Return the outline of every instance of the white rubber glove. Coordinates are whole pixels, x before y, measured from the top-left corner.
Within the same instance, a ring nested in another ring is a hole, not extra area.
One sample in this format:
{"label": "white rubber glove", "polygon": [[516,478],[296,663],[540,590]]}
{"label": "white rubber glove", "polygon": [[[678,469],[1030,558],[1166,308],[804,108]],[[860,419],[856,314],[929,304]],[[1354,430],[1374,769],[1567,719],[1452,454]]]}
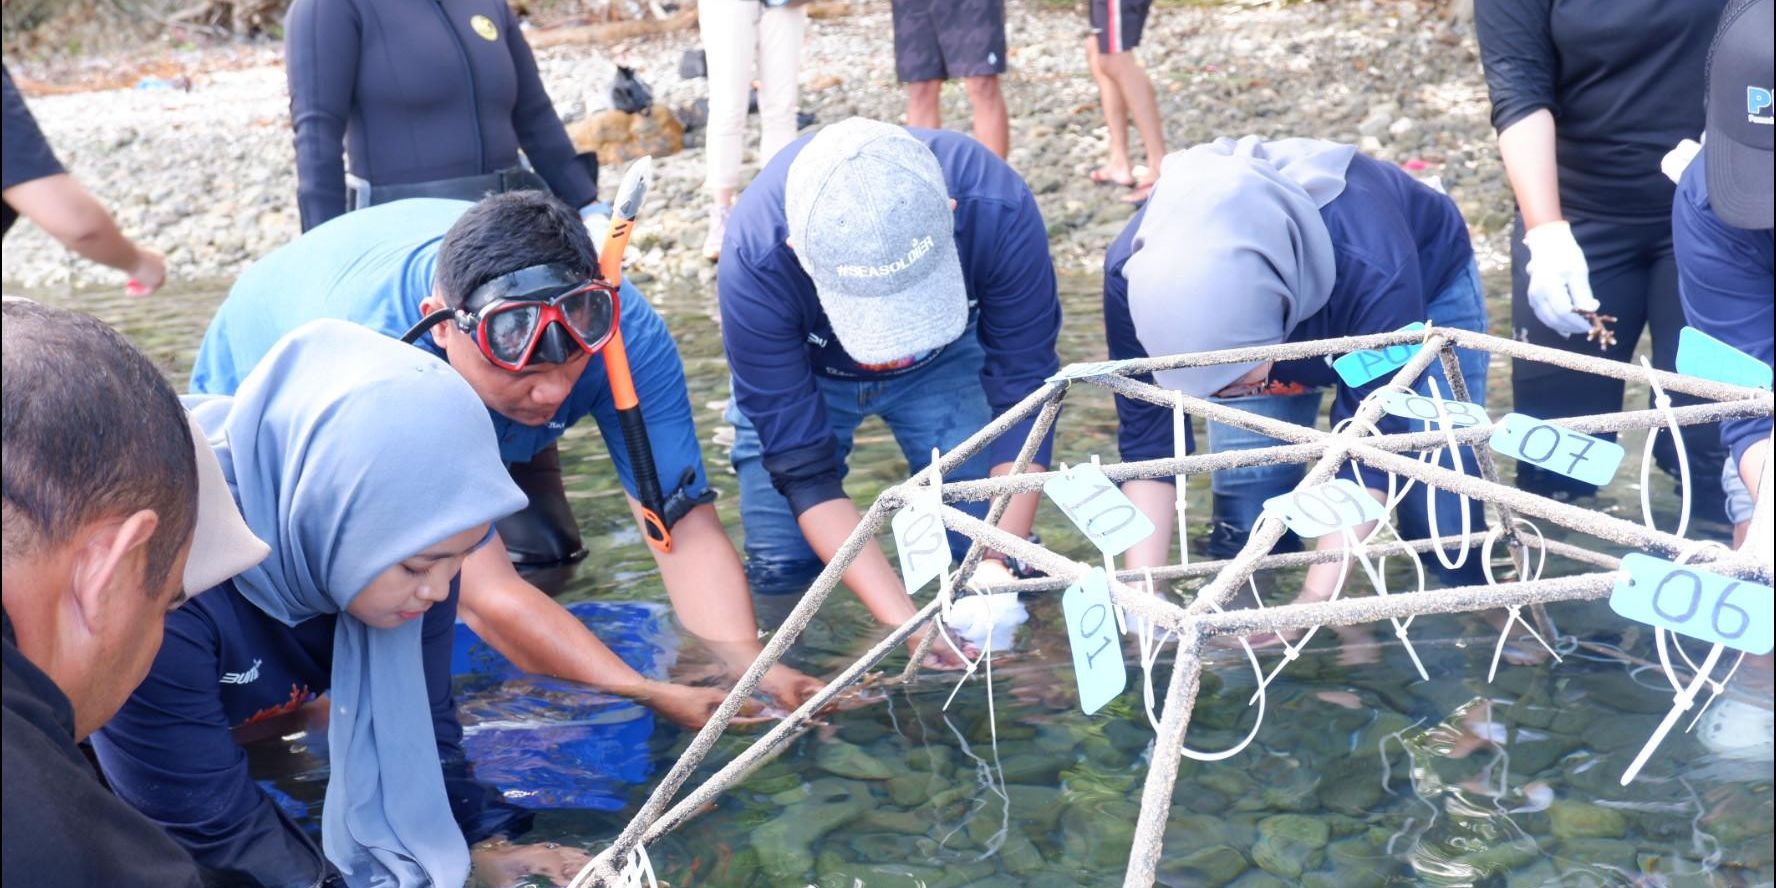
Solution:
{"label": "white rubber glove", "polygon": [[1684,172],[1699,152],[1702,146],[1699,142],[1689,139],[1684,139],[1661,159],[1661,171],[1674,183],[1679,182]]}
{"label": "white rubber glove", "polygon": [[1534,312],[1544,325],[1563,336],[1586,335],[1592,325],[1575,311],[1597,311],[1601,305],[1592,295],[1588,277],[1588,267],[1584,254],[1574,238],[1569,223],[1562,221],[1541,224],[1525,233],[1523,242],[1532,255],[1527,265],[1529,278],[1527,295]]}

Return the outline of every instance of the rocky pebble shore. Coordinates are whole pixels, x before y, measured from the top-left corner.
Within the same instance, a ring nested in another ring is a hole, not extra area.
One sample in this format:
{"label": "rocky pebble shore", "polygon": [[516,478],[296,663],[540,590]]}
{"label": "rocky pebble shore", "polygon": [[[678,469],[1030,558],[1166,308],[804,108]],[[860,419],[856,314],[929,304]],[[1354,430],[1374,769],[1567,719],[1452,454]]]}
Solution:
{"label": "rocky pebble shore", "polygon": [[[1506,263],[1511,202],[1488,123],[1488,105],[1471,25],[1433,2],[1353,0],[1338,3],[1210,4],[1157,7],[1149,20],[1141,52],[1159,91],[1172,148],[1224,135],[1315,136],[1359,143],[1368,152],[1440,181],[1466,212],[1485,270]],[[32,97],[32,109],[64,163],[110,206],[127,233],[167,253],[174,278],[214,285],[298,234],[292,142],[281,53],[266,45],[261,63],[194,75],[189,89],[143,88]],[[1025,175],[1048,221],[1055,261],[1062,271],[1091,272],[1132,212],[1114,189],[1093,186],[1086,175],[1104,156],[1104,126],[1084,57],[1082,13],[1036,0],[1009,0],[1010,72],[1003,83],[1013,115],[1011,163]],[[904,99],[894,77],[887,3],[855,4],[852,14],[812,21],[803,53],[801,106],[821,124],[856,115],[899,121]],[[704,95],[705,81],[679,78],[679,56],[699,43],[694,28],[605,46],[566,45],[538,50],[542,78],[569,124],[602,110],[616,62],[635,67],[668,109],[688,107]],[[659,160],[657,182],[632,249],[635,278],[708,284],[714,273],[699,255],[706,217],[700,132],[692,130],[687,151]],[[3,275],[9,291],[116,285],[119,274],[75,257],[27,223],[7,237]],[[969,109],[959,86],[945,93],[946,123],[966,129]],[[601,183],[607,197],[620,173],[606,170]],[[16,76],[34,74],[29,63],[10,61]]]}

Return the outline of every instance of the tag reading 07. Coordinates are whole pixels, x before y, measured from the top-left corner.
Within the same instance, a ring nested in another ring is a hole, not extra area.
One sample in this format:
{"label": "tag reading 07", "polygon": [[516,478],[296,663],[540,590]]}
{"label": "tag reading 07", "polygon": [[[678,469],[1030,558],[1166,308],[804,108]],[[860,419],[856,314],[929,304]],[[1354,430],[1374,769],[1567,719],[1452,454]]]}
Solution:
{"label": "tag reading 07", "polygon": [[1043,484],[1043,491],[1104,555],[1117,556],[1153,534],[1157,528],[1095,464],[1079,464]]}
{"label": "tag reading 07", "polygon": [[1064,591],[1062,601],[1082,708],[1085,714],[1092,714],[1121,694],[1126,687],[1127,674],[1108,586],[1108,576],[1102,568],[1096,568],[1081,581],[1070,586]]}
{"label": "tag reading 07", "polygon": [[1638,553],[1629,553],[1622,558],[1622,567],[1631,576],[1616,583],[1608,600],[1612,609],[1621,616],[1697,639],[1758,655],[1769,654],[1773,648],[1773,623],[1776,619],[1772,588]]}
{"label": "tag reading 07", "polygon": [[[1348,387],[1357,388],[1405,365],[1423,347],[1420,343],[1390,345],[1382,349],[1364,350],[1343,355],[1332,362],[1332,367]],[[1424,330],[1425,326],[1421,321],[1401,327],[1399,332]]]}
{"label": "tag reading 07", "polygon": [[1340,478],[1309,488],[1298,489],[1266,500],[1262,510],[1277,517],[1300,537],[1317,537],[1379,519],[1384,516],[1384,509],[1365,489],[1349,479]]}
{"label": "tag reading 07", "polygon": [[944,573],[951,565],[951,553],[946,532],[939,513],[925,497],[915,497],[891,519],[891,528],[899,559],[904,584],[909,595]]}
{"label": "tag reading 07", "polygon": [[1561,427],[1523,414],[1511,413],[1504,416],[1489,438],[1489,446],[1493,450],[1575,479],[1598,486],[1606,485],[1613,478],[1625,455],[1624,448],[1616,443]]}

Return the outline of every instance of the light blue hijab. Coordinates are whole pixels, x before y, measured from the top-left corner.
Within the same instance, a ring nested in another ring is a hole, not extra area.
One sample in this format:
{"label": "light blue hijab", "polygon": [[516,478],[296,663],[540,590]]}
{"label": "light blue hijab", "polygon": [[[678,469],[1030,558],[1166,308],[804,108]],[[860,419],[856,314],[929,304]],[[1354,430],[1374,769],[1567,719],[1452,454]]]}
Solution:
{"label": "light blue hijab", "polygon": [[372,629],[344,612],[351,601],[380,572],[453,535],[513,513],[527,502],[501,463],[489,414],[469,385],[444,362],[424,351],[348,322],[320,319],[289,333],[265,355],[232,397],[193,401],[193,412],[209,435],[248,526],[271,546],[270,557],[233,580],[240,593],[264,612],[290,626],[323,614],[338,614],[331,671],[330,769],[323,816],[323,850],[352,886],[462,885],[469,871],[469,853],[446,796],[422,667],[422,619],[391,629]]}

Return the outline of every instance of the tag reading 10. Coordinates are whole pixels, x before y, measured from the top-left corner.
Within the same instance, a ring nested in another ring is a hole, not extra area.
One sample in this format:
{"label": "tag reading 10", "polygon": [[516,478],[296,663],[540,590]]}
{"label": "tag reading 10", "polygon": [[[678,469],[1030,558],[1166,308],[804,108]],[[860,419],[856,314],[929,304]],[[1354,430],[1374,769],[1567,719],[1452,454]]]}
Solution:
{"label": "tag reading 10", "polygon": [[1365,489],[1349,479],[1340,478],[1309,488],[1299,489],[1265,500],[1262,509],[1280,519],[1300,537],[1317,537],[1380,519],[1384,514],[1383,508]]}
{"label": "tag reading 10", "polygon": [[1596,486],[1606,485],[1613,478],[1625,455],[1624,448],[1616,443],[1574,431],[1520,413],[1511,413],[1504,416],[1489,438],[1490,449]]}
{"label": "tag reading 10", "polygon": [[1490,423],[1490,418],[1480,405],[1469,402],[1433,399],[1427,396],[1388,389],[1380,394],[1380,401],[1385,412],[1398,417],[1435,423],[1439,421],[1438,407],[1440,403],[1450,427],[1460,429]]}
{"label": "tag reading 10", "polygon": [[[1390,345],[1382,349],[1356,351],[1342,356],[1332,362],[1333,369],[1347,385],[1353,388],[1360,387],[1387,373],[1402,367],[1423,347],[1419,343]],[[1398,332],[1423,330],[1426,326],[1421,322],[1415,322],[1401,328]]]}
{"label": "tag reading 10", "polygon": [[1097,567],[1081,581],[1068,587],[1063,594],[1063,606],[1082,709],[1089,716],[1121,694],[1126,687],[1127,673],[1105,571]]}
{"label": "tag reading 10", "polygon": [[1638,553],[1624,555],[1621,567],[1631,575],[1614,586],[1609,602],[1613,610],[1625,618],[1756,655],[1769,654],[1773,648],[1773,622],[1776,618],[1771,588]]}
{"label": "tag reading 10", "polygon": [[909,595],[944,573],[951,565],[951,553],[946,532],[939,513],[924,497],[916,497],[891,518],[891,528],[899,558],[903,581]]}
{"label": "tag reading 10", "polygon": [[1080,464],[1044,483],[1043,489],[1046,495],[1057,504],[1072,523],[1107,556],[1119,555],[1154,533],[1156,528],[1095,464]]}

